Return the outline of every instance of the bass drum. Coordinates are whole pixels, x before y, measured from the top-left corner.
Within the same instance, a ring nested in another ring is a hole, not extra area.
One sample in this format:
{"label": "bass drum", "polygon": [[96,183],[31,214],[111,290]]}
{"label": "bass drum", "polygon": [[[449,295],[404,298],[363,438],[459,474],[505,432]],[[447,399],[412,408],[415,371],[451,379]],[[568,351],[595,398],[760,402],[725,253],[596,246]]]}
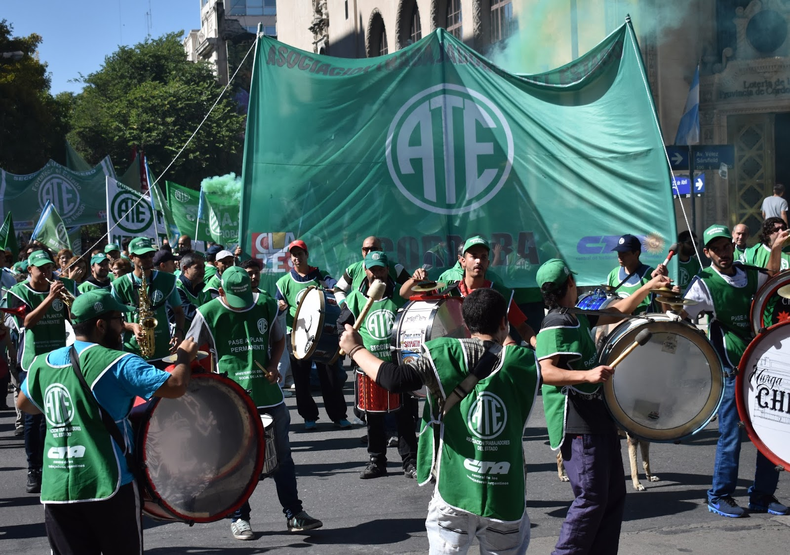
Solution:
{"label": "bass drum", "polygon": [[750,320],[752,330],[755,335],[759,334],[761,329],[766,329],[776,324],[790,319],[790,299],[780,296],[778,290],[790,284],[790,271],[785,271],[767,280],[765,284],[757,291],[751,305]]}
{"label": "bass drum", "polygon": [[738,412],[750,439],[762,454],[782,470],[790,470],[790,322],[782,322],[765,330],[752,340],[741,359],[736,380],[736,403]]}
{"label": "bass drum", "polygon": [[339,337],[336,326],[336,322],[342,310],[338,305],[332,292],[312,286],[306,289],[298,306],[294,317],[291,338],[293,356],[299,360],[312,358],[316,363],[333,364],[339,357]]}
{"label": "bass drum", "polygon": [[232,380],[216,374],[192,375],[186,394],[176,399],[155,398],[134,408],[130,417],[135,429],[136,455],[145,514],[158,519],[190,523],[218,521],[233,513],[253,494],[265,460],[263,427],[254,403],[244,390]]}
{"label": "bass drum", "polygon": [[599,358],[600,364],[608,364],[634,342],[636,336],[643,330],[649,330],[652,336],[644,346],[639,346],[620,363],[611,379],[603,384],[604,399],[611,414],[618,425],[634,436],[654,442],[678,442],[692,436],[704,428],[716,413],[724,395],[724,374],[719,356],[703,333],[687,323],[673,320],[665,314],[646,314],[644,318],[626,320],[617,326],[605,340]]}

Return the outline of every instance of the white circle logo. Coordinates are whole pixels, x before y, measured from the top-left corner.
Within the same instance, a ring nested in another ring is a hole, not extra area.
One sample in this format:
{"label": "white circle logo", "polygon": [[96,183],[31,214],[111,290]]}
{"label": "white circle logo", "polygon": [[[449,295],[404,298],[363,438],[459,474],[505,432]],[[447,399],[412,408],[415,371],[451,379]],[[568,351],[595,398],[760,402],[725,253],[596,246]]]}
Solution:
{"label": "white circle logo", "polygon": [[483,439],[490,439],[496,437],[504,430],[507,420],[507,410],[504,403],[501,398],[494,394],[489,392],[482,392],[471,406],[467,414],[467,425],[472,434]]}
{"label": "white circle logo", "polygon": [[58,298],[57,298],[53,300],[52,305],[51,305],[54,310],[58,312],[62,310],[64,306],[63,302]]}
{"label": "white circle logo", "polygon": [[154,303],[158,303],[163,299],[163,295],[162,291],[158,290],[156,290],[152,293],[151,298]]}
{"label": "white circle logo", "polygon": [[623,245],[625,241],[624,242],[624,238],[621,237],[618,242],[618,244]]}
{"label": "white circle logo", "polygon": [[68,390],[62,384],[56,383],[47,387],[44,393],[44,411],[47,422],[54,427],[59,427],[68,424],[72,419],[74,415],[74,406]]}
{"label": "white circle logo", "polygon": [[95,302],[93,306],[94,310],[99,313],[103,311],[103,306],[101,302]]}
{"label": "white circle logo", "polygon": [[365,321],[365,328],[371,337],[376,340],[385,340],[390,338],[390,334],[393,326],[393,322],[394,318],[392,312],[388,310],[383,309],[372,312],[368,315]]}
{"label": "white circle logo", "polygon": [[182,191],[178,190],[174,190],[174,198],[180,202],[186,202],[190,201],[191,197],[186,193]]}
{"label": "white circle logo", "polygon": [[73,215],[80,208],[80,201],[79,188],[73,183],[61,175],[57,175],[53,174],[45,178],[40,185],[38,189],[38,197],[40,206],[43,208],[48,200],[51,202],[59,214],[63,219],[67,219]]}
{"label": "white circle logo", "polygon": [[257,321],[257,326],[259,333],[263,335],[264,334],[268,331],[268,321],[264,318],[262,318]]}
{"label": "white circle logo", "polygon": [[504,185],[511,171],[514,154],[514,144],[512,132],[502,112],[493,102],[476,91],[452,84],[440,84],[420,92],[407,101],[396,114],[390,126],[386,141],[386,157],[390,175],[400,192],[414,204],[433,213],[451,215],[466,213],[482,206],[494,197]]}

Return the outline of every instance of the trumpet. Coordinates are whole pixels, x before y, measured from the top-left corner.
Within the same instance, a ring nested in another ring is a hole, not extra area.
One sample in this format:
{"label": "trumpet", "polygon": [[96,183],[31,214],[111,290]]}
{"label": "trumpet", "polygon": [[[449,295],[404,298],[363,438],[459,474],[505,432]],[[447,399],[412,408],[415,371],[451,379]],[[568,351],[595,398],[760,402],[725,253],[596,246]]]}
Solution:
{"label": "trumpet", "polygon": [[65,287],[65,283],[60,280],[52,280],[45,278],[51,285],[59,281],[64,284],[64,288],[60,294],[61,299],[70,311],[72,304],[75,300],[75,296],[69,291]]}

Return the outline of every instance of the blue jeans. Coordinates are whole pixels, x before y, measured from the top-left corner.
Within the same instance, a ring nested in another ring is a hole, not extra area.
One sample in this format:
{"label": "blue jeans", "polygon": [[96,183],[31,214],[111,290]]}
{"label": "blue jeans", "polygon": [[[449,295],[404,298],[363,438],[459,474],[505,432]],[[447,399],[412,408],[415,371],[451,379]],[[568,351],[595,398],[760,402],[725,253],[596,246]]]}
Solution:
{"label": "blue jeans", "polygon": [[[25,450],[27,458],[28,470],[41,471],[43,466],[43,458],[44,444],[46,433],[46,422],[43,414],[32,415],[27,413],[23,413]],[[26,371],[20,371],[20,384],[24,381],[27,375]]]}
{"label": "blue jeans", "polygon": [[[259,408],[259,413],[271,415],[274,420],[275,441],[278,463],[278,468],[273,477],[276,487],[278,498],[282,506],[285,517],[289,519],[302,511],[302,504],[298,496],[295,468],[291,453],[290,444],[288,435],[290,426],[290,413],[284,402],[273,407]],[[251,513],[250,501],[246,501],[243,506],[232,515],[232,522],[241,519],[249,521]]]}
{"label": "blue jeans", "polygon": [[[715,501],[724,496],[730,496],[734,493],[738,479],[739,459],[741,447],[741,430],[738,424],[740,420],[737,410],[735,397],[736,393],[735,376],[727,376],[725,380],[724,396],[718,412],[719,431],[720,435],[717,445],[714,468],[712,488],[707,492],[709,501]],[[751,500],[766,495],[773,495],[777,487],[779,476],[774,465],[758,451],[754,481],[748,492]]]}

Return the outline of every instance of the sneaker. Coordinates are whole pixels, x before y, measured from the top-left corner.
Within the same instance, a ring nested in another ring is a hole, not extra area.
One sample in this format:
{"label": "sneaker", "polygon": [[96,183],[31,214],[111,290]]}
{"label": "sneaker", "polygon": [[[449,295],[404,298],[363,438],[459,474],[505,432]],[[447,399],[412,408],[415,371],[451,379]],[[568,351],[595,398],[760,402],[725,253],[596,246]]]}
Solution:
{"label": "sneaker", "polygon": [[16,428],[14,432],[14,437],[20,437],[24,435],[24,428]]}
{"label": "sneaker", "polygon": [[417,477],[417,473],[416,468],[414,464],[409,463],[404,470],[404,475],[408,478],[412,479],[416,479]]}
{"label": "sneaker", "polygon": [[761,513],[767,513],[781,516],[790,514],[790,508],[789,508],[778,501],[775,496],[769,496],[765,495],[750,500],[748,507],[750,511]]}
{"label": "sneaker", "polygon": [[360,474],[360,479],[369,479],[381,477],[387,475],[387,471],[386,466],[377,464],[371,461]]}
{"label": "sneaker", "polygon": [[282,392],[284,398],[289,398],[294,396],[294,392],[291,391],[286,389],[283,389]]}
{"label": "sneaker", "polygon": [[361,436],[360,440],[361,444],[366,445],[368,444],[368,437],[366,433],[365,435]]}
{"label": "sneaker", "polygon": [[317,426],[316,421],[312,420],[306,420],[304,426],[304,430],[307,431],[313,431],[317,430]]}
{"label": "sneaker", "polygon": [[30,470],[27,475],[27,479],[26,490],[27,493],[40,493],[41,489],[41,473],[34,470]]}
{"label": "sneaker", "polygon": [[346,418],[335,421],[334,424],[336,428],[344,429],[348,429],[352,427],[351,423],[346,419],[344,419]]}
{"label": "sneaker", "polygon": [[299,532],[311,530],[319,528],[324,525],[321,521],[310,516],[304,511],[302,511],[293,517],[288,519],[287,524],[289,532]]}
{"label": "sneaker", "polygon": [[232,534],[235,539],[244,541],[251,540],[255,537],[252,531],[251,526],[249,521],[243,519],[239,519],[231,523],[231,530]]}
{"label": "sneaker", "polygon": [[722,516],[736,518],[746,516],[746,511],[738,505],[734,499],[730,496],[723,496],[714,501],[709,499],[707,504],[708,504],[708,511]]}
{"label": "sneaker", "polygon": [[387,447],[398,447],[399,443],[399,440],[397,436],[393,436],[389,438],[387,443]]}

